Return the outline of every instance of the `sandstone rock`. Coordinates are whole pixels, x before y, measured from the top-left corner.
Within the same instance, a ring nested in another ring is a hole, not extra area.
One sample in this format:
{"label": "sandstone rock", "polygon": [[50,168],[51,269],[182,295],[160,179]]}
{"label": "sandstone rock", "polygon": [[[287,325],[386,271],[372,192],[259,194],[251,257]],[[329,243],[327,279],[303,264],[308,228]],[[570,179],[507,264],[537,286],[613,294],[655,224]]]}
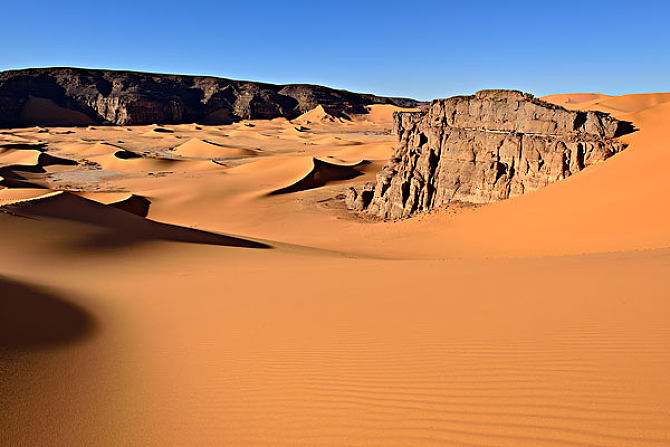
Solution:
{"label": "sandstone rock", "polygon": [[395,128],[399,141],[394,156],[377,176],[376,183],[366,185],[360,190],[352,189],[347,192],[346,204],[349,209],[366,212],[370,216],[393,219],[403,218],[457,201],[481,204],[513,197],[565,178],[624,149],[625,145],[615,140],[618,136],[633,130],[630,123],[619,121],[604,113],[572,111],[550,104],[518,91],[490,90],[479,92],[472,96],[461,96],[433,101],[426,111],[395,113]]}
{"label": "sandstone rock", "polygon": [[[68,125],[109,124],[125,125],[158,123],[173,124],[197,122],[221,124],[244,119],[257,119],[283,117],[294,118],[319,105],[335,116],[366,112],[365,106],[372,104],[392,104],[405,107],[414,107],[419,103],[410,99],[381,97],[338,90],[312,85],[275,85],[211,77],[168,75],[119,71],[66,68],[40,68],[0,72],[0,127],[14,127],[40,125]],[[49,100],[54,110],[68,111],[72,113],[54,113],[47,117],[25,112],[28,105],[36,100],[43,106]]]}

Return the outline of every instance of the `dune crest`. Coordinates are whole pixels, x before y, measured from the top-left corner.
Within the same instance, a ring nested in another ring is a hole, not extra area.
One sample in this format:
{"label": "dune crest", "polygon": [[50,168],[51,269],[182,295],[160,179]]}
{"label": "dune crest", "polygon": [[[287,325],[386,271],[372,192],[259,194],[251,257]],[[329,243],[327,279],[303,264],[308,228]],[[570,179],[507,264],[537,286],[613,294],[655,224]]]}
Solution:
{"label": "dune crest", "polygon": [[566,105],[589,104],[595,101],[600,101],[611,96],[608,95],[597,93],[576,93],[572,94],[560,94],[548,95],[541,98],[542,100],[559,105]]}
{"label": "dune crest", "polygon": [[362,168],[371,162],[364,160],[352,163],[345,163],[341,161],[333,159],[328,160],[313,158],[311,160],[311,168],[306,172],[297,180],[291,184],[271,192],[270,195],[286,194],[308,190],[321,187],[331,182],[354,179],[359,176],[363,175]]}
{"label": "dune crest", "polygon": [[0,189],[0,206],[5,206],[51,197],[61,193],[57,191],[51,191],[43,189],[21,188],[7,188],[3,189]]}
{"label": "dune crest", "polygon": [[193,138],[188,141],[175,147],[174,152],[180,156],[184,157],[197,158],[218,159],[248,157],[253,156],[258,153],[249,149],[229,147],[196,138]]}
{"label": "dune crest", "polygon": [[125,192],[101,192],[85,193],[76,193],[76,195],[110,206],[114,207],[139,216],[144,217],[148,216],[151,203],[150,199],[144,196]]}

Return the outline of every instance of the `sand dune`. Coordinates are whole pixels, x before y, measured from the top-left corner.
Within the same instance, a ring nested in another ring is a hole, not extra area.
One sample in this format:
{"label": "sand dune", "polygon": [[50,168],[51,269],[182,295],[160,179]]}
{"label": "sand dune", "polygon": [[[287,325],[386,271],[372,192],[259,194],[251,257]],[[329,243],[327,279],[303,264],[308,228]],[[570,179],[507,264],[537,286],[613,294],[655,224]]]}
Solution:
{"label": "sand dune", "polygon": [[97,141],[98,142],[80,141],[75,142],[68,142],[64,145],[63,149],[73,153],[79,154],[85,157],[100,155],[104,155],[116,152],[123,149],[123,148],[115,144]]}
{"label": "sand dune", "polygon": [[0,206],[8,205],[52,196],[59,193],[43,189],[23,188],[7,188],[0,190]]}
{"label": "sand dune", "polygon": [[[31,179],[29,174],[26,173],[26,169],[31,169],[20,165],[21,171],[15,170],[16,166],[10,166],[8,167],[0,168],[0,186],[7,188],[46,188],[46,186],[42,184],[37,180]],[[35,168],[38,172],[43,170],[40,168]]]}
{"label": "sand dune", "polygon": [[147,217],[149,212],[151,201],[149,198],[131,193],[121,192],[98,192],[88,193],[84,192],[82,193],[76,193],[76,195],[110,206],[114,207],[139,216],[142,217]]}
{"label": "sand dune", "polygon": [[317,105],[315,108],[304,113],[292,121],[299,124],[309,125],[310,124],[342,124],[348,121],[340,117],[336,117],[330,114],[326,111],[322,105]]}
{"label": "sand dune", "polygon": [[389,144],[388,142],[383,141],[381,142],[374,142],[361,145],[346,145],[350,147],[339,148],[335,151],[333,151],[333,155],[343,160],[350,161],[365,159],[372,160],[387,161],[393,156],[393,144]]}
{"label": "sand dune", "polygon": [[30,149],[24,150],[8,150],[0,151],[0,186],[24,188],[39,187],[39,183],[33,183],[36,181],[31,179],[28,173],[47,173],[47,167],[49,171],[59,170],[49,167],[70,167],[79,165],[76,161],[54,156],[44,152]]}
{"label": "sand dune", "polygon": [[549,95],[542,97],[543,100],[564,106],[574,104],[578,104],[591,103],[595,101],[599,101],[609,97],[609,95],[602,94],[598,93],[572,93],[570,94],[559,94]]}
{"label": "sand dune", "polygon": [[13,165],[35,166],[39,165],[39,157],[44,153],[37,150],[27,149],[29,150],[8,150],[0,151],[0,166],[5,167]]}
{"label": "sand dune", "polygon": [[664,103],[670,101],[670,94],[666,93],[660,93],[658,94],[649,94],[627,95],[622,97],[608,98],[603,100],[599,100],[596,104],[604,106],[621,113],[635,113]]}
{"label": "sand dune", "polygon": [[370,122],[379,124],[392,125],[394,120],[394,113],[400,111],[406,111],[419,110],[417,109],[407,109],[392,105],[380,104],[367,106],[368,113],[363,115],[359,115],[353,118],[357,121]]}
{"label": "sand dune", "polygon": [[108,203],[109,206],[143,217],[148,217],[151,202],[147,197],[131,194],[129,196],[119,200]]}
{"label": "sand dune", "polygon": [[202,140],[193,138],[188,141],[175,147],[174,150],[176,154],[183,157],[217,159],[248,157],[257,155],[257,152],[248,149],[229,147]]}
{"label": "sand dune", "polygon": [[103,169],[124,171],[129,170],[137,172],[154,171],[158,171],[172,168],[176,164],[181,161],[165,158],[160,158],[128,156],[129,151],[117,151],[112,154],[108,154],[88,157],[88,159],[100,165]]}
{"label": "sand dune", "polygon": [[597,94],[583,94],[578,95],[570,94],[564,94],[550,95],[542,98],[545,100],[568,108],[590,110],[599,110],[616,115],[640,112],[645,109],[670,101],[670,93],[654,93],[650,94],[635,94],[619,96],[612,96]]}
{"label": "sand dune", "polygon": [[322,145],[339,146],[349,146],[358,145],[362,144],[362,142],[344,138],[338,136],[320,135],[313,138],[314,142]]}
{"label": "sand dune", "polygon": [[114,153],[114,157],[118,158],[119,159],[126,160],[137,159],[142,158],[142,155],[136,153],[131,151],[125,150],[121,149],[123,150],[119,150]]}
{"label": "sand dune", "polygon": [[75,166],[78,164],[77,161],[55,156],[48,153],[42,153],[38,158],[37,162],[39,165],[44,167],[49,166],[59,165],[70,166]]}
{"label": "sand dune", "polygon": [[39,150],[43,148],[45,144],[44,142],[36,141],[6,141],[0,143],[0,149],[9,150],[28,149]]}
{"label": "sand dune", "polygon": [[328,160],[313,158],[311,160],[311,168],[298,179],[289,185],[273,191],[269,194],[283,194],[303,191],[323,186],[331,182],[343,180],[349,180],[362,175],[361,168],[370,163],[366,160],[346,164],[334,159]]}
{"label": "sand dune", "polygon": [[154,125],[151,130],[150,132],[155,133],[162,134],[166,134],[164,133],[170,134],[175,132],[174,129],[166,127]]}
{"label": "sand dune", "polygon": [[47,218],[79,223],[106,230],[91,237],[80,241],[79,249],[94,249],[120,247],[141,242],[157,240],[249,248],[270,248],[266,244],[234,237],[211,233],[204,231],[161,223],[140,217],[122,209],[133,205],[127,203],[107,206],[67,192],[59,192],[25,200],[17,201],[3,208],[18,216]]}

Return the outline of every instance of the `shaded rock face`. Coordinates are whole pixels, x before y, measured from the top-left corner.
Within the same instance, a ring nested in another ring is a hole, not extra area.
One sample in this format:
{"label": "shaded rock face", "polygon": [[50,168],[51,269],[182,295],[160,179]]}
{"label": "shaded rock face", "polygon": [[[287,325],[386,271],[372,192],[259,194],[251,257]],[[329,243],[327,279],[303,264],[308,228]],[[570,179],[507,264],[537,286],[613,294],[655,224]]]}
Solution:
{"label": "shaded rock face", "polygon": [[479,92],[472,96],[463,96],[434,100],[426,111],[395,113],[395,128],[399,141],[394,157],[377,176],[376,183],[370,183],[359,189],[349,188],[346,197],[347,208],[380,218],[395,219],[408,217],[416,213],[444,206],[453,201],[481,204],[505,199],[532,191],[569,176],[622,150],[625,146],[614,138],[633,130],[630,123],[619,121],[604,113],[572,111],[542,101],[518,91],[491,90]]}
{"label": "shaded rock face", "polygon": [[283,117],[290,118],[296,117],[320,104],[331,114],[338,116],[366,112],[365,106],[372,104],[390,104],[406,107],[415,107],[419,102],[410,99],[378,97],[374,95],[360,94],[313,85],[276,85],[209,77],[170,75],[117,71],[66,68],[42,68],[0,72],[0,127],[16,127],[34,125],[59,125],[58,116],[49,119],[24,113],[26,106],[33,99],[52,101],[55,109],[64,108],[76,114],[63,118],[62,125],[78,124],[87,118],[92,123],[125,125],[163,123],[173,124],[199,122],[214,124],[231,122],[242,119],[257,119]]}

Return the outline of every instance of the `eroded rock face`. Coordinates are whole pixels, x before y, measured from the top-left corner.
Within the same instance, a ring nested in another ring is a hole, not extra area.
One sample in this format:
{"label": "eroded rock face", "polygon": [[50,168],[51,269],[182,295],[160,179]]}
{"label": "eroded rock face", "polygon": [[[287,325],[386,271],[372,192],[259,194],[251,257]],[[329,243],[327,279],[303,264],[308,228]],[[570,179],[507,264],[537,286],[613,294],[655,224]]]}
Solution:
{"label": "eroded rock face", "polygon": [[[339,116],[344,114],[365,113],[365,106],[372,104],[392,104],[404,107],[415,107],[418,103],[412,99],[379,97],[374,95],[360,94],[313,85],[276,85],[211,77],[170,75],[132,72],[67,68],[40,68],[0,72],[0,127],[17,127],[29,125],[59,125],[59,119],[63,120],[62,125],[81,124],[82,117],[90,119],[90,123],[126,125],[162,123],[174,124],[198,122],[215,124],[226,123],[242,119],[258,119],[282,117],[294,118],[320,104],[332,115]],[[51,101],[57,107],[72,111],[77,115],[65,116],[62,112],[48,119],[24,113],[28,102],[34,98]]]}
{"label": "eroded rock face", "polygon": [[416,213],[444,206],[453,201],[481,204],[513,197],[565,178],[624,149],[624,145],[614,138],[632,130],[630,123],[619,121],[604,113],[572,111],[542,101],[518,91],[488,90],[473,95],[434,100],[426,111],[396,113],[395,128],[399,141],[394,157],[377,176],[377,181],[358,189],[350,188],[346,196],[347,208],[380,218],[393,219],[408,217]]}

